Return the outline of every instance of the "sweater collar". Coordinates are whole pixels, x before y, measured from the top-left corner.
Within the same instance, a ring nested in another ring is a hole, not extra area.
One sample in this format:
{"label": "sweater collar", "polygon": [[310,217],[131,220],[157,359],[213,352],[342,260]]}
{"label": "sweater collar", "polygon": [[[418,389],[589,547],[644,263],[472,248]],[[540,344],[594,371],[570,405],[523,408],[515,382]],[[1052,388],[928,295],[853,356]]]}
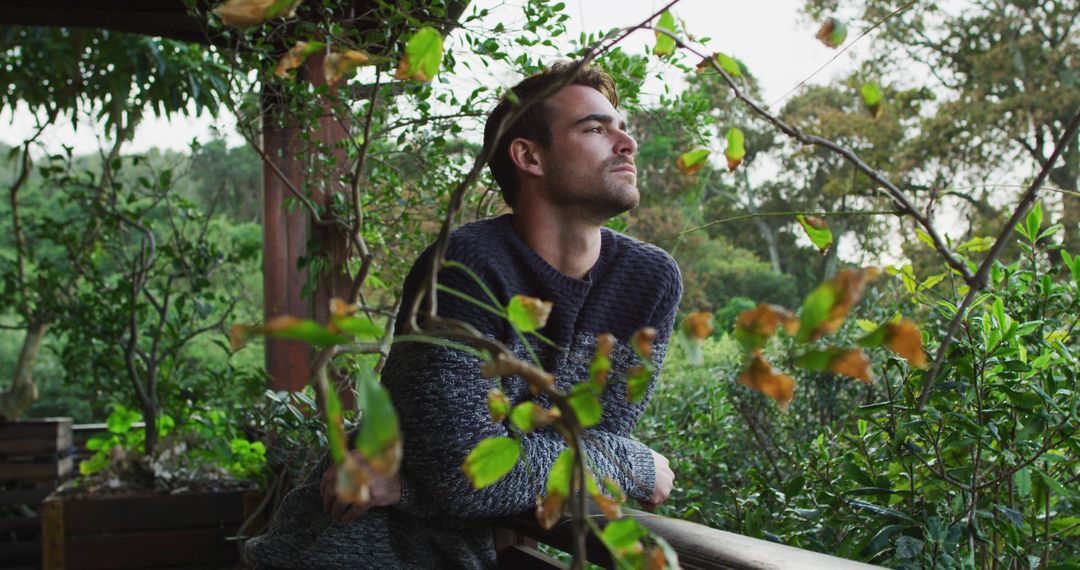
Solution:
{"label": "sweater collar", "polygon": [[513,214],[504,214],[496,219],[498,226],[505,237],[524,257],[525,261],[550,283],[562,289],[579,292],[589,289],[598,278],[602,276],[610,261],[616,256],[617,242],[611,229],[601,227],[601,249],[598,259],[582,279],[578,279],[563,273],[552,266],[530,247],[513,227]]}

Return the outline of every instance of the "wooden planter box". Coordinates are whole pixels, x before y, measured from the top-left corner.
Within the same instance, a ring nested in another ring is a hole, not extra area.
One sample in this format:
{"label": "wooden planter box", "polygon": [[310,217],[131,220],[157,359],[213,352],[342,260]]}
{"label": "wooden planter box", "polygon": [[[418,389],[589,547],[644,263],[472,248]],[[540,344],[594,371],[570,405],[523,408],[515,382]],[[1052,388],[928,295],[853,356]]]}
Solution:
{"label": "wooden planter box", "polygon": [[40,522],[37,511],[41,503],[73,470],[73,445],[72,422],[70,418],[52,418],[0,423],[0,568],[38,569],[41,561]]}
{"label": "wooden planter box", "polygon": [[43,569],[48,570],[73,569],[138,568],[213,568],[234,567],[239,557],[239,542],[232,539],[249,514],[256,510],[262,495],[254,491],[224,491],[220,492],[124,497],[70,498],[50,497],[41,506]]}

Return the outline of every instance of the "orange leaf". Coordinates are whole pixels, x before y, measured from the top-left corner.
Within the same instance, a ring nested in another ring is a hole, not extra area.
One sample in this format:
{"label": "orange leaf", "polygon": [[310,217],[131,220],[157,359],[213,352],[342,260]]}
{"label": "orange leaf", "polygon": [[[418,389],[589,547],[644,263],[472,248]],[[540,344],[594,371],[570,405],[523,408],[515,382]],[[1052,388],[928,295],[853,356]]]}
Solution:
{"label": "orange leaf", "polygon": [[645,566],[648,570],[662,570],[666,568],[666,557],[664,551],[659,547],[654,547],[647,552],[647,560]]}
{"label": "orange leaf", "polygon": [[820,285],[812,291],[804,303],[801,315],[801,328],[798,339],[802,342],[815,340],[840,328],[852,307],[859,301],[867,284],[882,272],[879,267],[870,267],[857,270],[847,269],[839,271],[833,279]]}
{"label": "orange leaf", "polygon": [[699,311],[692,313],[685,318],[682,324],[683,331],[691,338],[699,341],[704,339],[712,333],[714,329],[712,321],[712,313]]}
{"label": "orange leaf", "polygon": [[905,359],[913,366],[919,368],[926,368],[927,360],[923,347],[921,335],[915,323],[910,319],[904,319],[899,323],[890,323],[885,325],[887,329],[885,343],[888,348]]}
{"label": "orange leaf", "polygon": [[752,309],[740,313],[736,319],[735,336],[747,350],[763,347],[766,341],[774,335],[778,327],[782,324],[787,335],[792,336],[798,331],[800,320],[789,310],[781,306],[762,302]]}
{"label": "orange leaf", "polygon": [[230,338],[230,348],[232,352],[238,351],[246,346],[247,342],[251,335],[251,327],[240,325],[233,325],[230,329],[229,340]]}
{"label": "orange leaf", "polygon": [[330,300],[330,311],[332,316],[341,318],[353,315],[359,311],[359,305],[354,303],[351,304],[338,297],[335,297]]}
{"label": "orange leaf", "polygon": [[631,339],[631,343],[639,355],[643,358],[651,357],[652,351],[652,344],[657,335],[656,329],[649,327],[645,327],[635,331]]}
{"label": "orange leaf", "polygon": [[789,402],[793,399],[795,383],[791,377],[780,372],[776,372],[773,368],[761,355],[759,351],[755,351],[750,363],[738,377],[737,382],[760,392],[774,399],[782,409],[786,409]]}
{"label": "orange leaf", "polygon": [[538,522],[543,529],[548,530],[554,527],[561,517],[565,503],[565,498],[557,494],[550,494],[541,502],[538,497],[538,505],[534,512]]}
{"label": "orange leaf", "polygon": [[860,349],[850,349],[842,352],[836,355],[829,364],[829,370],[841,374],[858,379],[868,384],[873,383],[873,377],[871,369],[871,364],[864,352]]}

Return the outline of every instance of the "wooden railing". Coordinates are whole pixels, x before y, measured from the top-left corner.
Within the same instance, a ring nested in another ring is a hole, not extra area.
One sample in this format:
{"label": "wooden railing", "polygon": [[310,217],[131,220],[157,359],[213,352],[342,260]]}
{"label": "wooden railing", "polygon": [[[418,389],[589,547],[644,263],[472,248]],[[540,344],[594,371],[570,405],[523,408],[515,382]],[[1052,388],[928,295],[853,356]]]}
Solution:
{"label": "wooden railing", "polygon": [[[678,554],[680,565],[687,570],[798,570],[802,569],[851,570],[879,568],[871,565],[714,529],[697,523],[660,516],[624,508],[624,513],[635,517],[652,532],[666,540]],[[501,520],[497,532],[497,544],[500,568],[518,570],[566,568],[563,564],[537,550],[535,543],[539,542],[569,552],[571,543],[570,523],[566,518],[550,531],[544,531],[530,514]],[[587,545],[588,561],[606,568],[613,566],[605,547],[591,534]]]}

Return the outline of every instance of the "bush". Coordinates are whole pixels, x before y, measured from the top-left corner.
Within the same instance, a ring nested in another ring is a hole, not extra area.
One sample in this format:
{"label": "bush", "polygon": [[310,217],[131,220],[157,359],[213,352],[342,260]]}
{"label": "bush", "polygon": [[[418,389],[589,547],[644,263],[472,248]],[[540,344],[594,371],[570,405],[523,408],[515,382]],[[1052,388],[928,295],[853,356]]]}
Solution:
{"label": "bush", "polygon": [[[1080,261],[1064,255],[1073,275],[1061,276],[1029,242],[1025,259],[993,267],[990,287],[976,300],[947,355],[927,407],[916,409],[925,372],[896,357],[877,355],[873,366],[879,381],[869,386],[830,373],[796,372],[796,398],[786,414],[757,394],[733,383],[740,365],[724,359],[697,370],[682,366],[680,352],[672,351],[670,365],[641,431],[642,440],[670,458],[678,478],[676,491],[662,511],[742,534],[775,539],[791,545],[900,568],[1036,567],[1067,568],[1080,563],[1080,516],[1076,486],[1080,476],[1080,443],[1078,437],[1076,316],[1079,312]],[[916,316],[926,339],[942,339],[964,289],[919,292],[908,281],[903,289],[894,282],[860,305],[860,316],[879,323],[899,311]],[[772,361],[792,373],[783,356],[786,340],[771,344]],[[862,334],[857,323],[847,322],[838,335],[851,341]]]}

